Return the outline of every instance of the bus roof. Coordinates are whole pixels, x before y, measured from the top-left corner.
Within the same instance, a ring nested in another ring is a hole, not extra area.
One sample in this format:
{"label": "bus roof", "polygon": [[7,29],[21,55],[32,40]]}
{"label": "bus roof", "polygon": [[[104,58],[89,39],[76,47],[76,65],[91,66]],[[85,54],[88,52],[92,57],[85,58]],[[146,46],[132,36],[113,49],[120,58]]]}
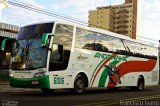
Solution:
{"label": "bus roof", "polygon": [[122,39],[131,41],[137,43],[143,44],[149,46],[156,47],[159,45],[156,45],[153,43],[140,40],[130,38],[130,37],[120,34],[116,33],[110,31],[97,28],[93,27],[90,27],[82,25],[75,23],[63,21],[56,21],[56,23],[68,24],[71,25],[81,28],[95,32],[102,33],[100,34],[105,34],[110,36],[115,37]]}
{"label": "bus roof", "polygon": [[44,21],[46,22],[32,23],[34,24],[24,25],[26,26],[38,24],[49,23],[56,23],[57,24],[58,23],[70,25],[84,29],[89,30],[95,32],[102,33],[100,34],[105,34],[110,36],[115,37],[126,40],[131,41],[137,43],[143,44],[148,46],[157,47],[159,46],[157,45],[156,45],[153,43],[146,41],[148,42],[145,41],[133,39],[127,36],[116,33],[109,31],[93,27],[90,27],[86,26],[71,22],[65,21]]}

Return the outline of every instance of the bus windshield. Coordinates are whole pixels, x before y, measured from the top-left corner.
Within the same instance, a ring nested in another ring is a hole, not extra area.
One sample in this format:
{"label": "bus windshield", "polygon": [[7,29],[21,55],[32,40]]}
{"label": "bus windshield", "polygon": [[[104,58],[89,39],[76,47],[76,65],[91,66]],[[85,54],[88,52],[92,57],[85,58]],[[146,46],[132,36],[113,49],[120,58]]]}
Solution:
{"label": "bus windshield", "polygon": [[48,49],[46,48],[42,48],[41,45],[41,40],[43,33],[51,33],[53,28],[54,23],[44,23],[42,24],[38,24],[27,26],[21,28],[17,37],[17,41],[14,45],[12,51],[14,55],[13,56],[11,67],[12,70],[32,70],[38,68],[43,68],[47,65],[46,64],[48,53]]}
{"label": "bus windshield", "polygon": [[41,39],[39,38],[40,39],[36,39],[22,40],[18,40],[16,47],[18,48],[14,49],[15,53],[13,62],[12,63],[12,69],[15,70],[21,70],[25,69],[26,70],[30,70],[38,68],[41,68],[46,66],[47,54],[47,50],[46,48],[42,48],[41,45]]}

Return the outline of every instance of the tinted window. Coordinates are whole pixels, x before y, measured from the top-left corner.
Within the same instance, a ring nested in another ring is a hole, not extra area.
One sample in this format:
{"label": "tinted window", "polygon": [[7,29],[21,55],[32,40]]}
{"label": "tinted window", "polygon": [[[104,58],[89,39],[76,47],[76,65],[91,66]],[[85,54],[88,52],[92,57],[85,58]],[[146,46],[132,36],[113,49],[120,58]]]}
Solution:
{"label": "tinted window", "polygon": [[58,24],[56,27],[55,31],[55,35],[53,39],[52,49],[50,57],[50,61],[49,70],[52,71],[65,70],[67,68],[69,61],[71,48],[72,46],[73,30],[73,26],[61,24]]}
{"label": "tinted window", "polygon": [[113,37],[112,37],[102,34],[91,31],[90,31],[83,29],[77,28],[76,35],[76,48],[86,49],[91,50],[101,51],[105,52],[112,51],[112,45],[113,47],[112,41]]}
{"label": "tinted window", "polygon": [[157,55],[158,53],[156,48],[154,47],[153,47],[139,43],[131,42],[132,41],[127,41],[125,40],[124,42],[125,46],[129,52],[129,56],[130,55],[137,57],[145,58],[152,59],[157,59]]}
{"label": "tinted window", "polygon": [[39,24],[27,26],[20,28],[19,35],[18,33],[17,39],[19,40],[35,38],[41,38],[43,33],[51,33],[53,28],[53,23],[47,23],[43,24]]}
{"label": "tinted window", "polygon": [[55,36],[53,40],[53,43],[56,44],[63,45],[64,47],[64,49],[69,50],[71,50],[72,43],[73,31],[73,26],[68,25],[58,24],[56,27],[55,32]]}
{"label": "tinted window", "polygon": [[[96,45],[95,50],[106,52],[113,51],[113,41],[112,43],[113,37],[108,36],[103,34],[98,34],[98,38],[96,39],[96,43],[102,46],[101,47],[101,48],[97,46]],[[99,49],[98,50],[98,48],[99,48]]]}
{"label": "tinted window", "polygon": [[125,49],[121,39],[117,38],[114,38],[113,41],[113,51],[120,54],[123,54],[123,51],[125,51]]}
{"label": "tinted window", "polygon": [[83,49],[81,48],[85,49],[94,50],[95,45],[95,41],[98,36],[97,33],[82,29],[78,28],[76,30],[76,43],[75,47],[78,48],[79,48]]}
{"label": "tinted window", "polygon": [[117,54],[126,55],[137,57],[152,59],[156,59],[157,53],[157,49],[153,47],[148,46],[140,43],[138,43],[131,41],[126,40],[115,37],[114,37],[107,35],[91,31],[85,30],[86,29],[77,28],[76,33],[76,48],[92,50],[106,52],[113,52]]}

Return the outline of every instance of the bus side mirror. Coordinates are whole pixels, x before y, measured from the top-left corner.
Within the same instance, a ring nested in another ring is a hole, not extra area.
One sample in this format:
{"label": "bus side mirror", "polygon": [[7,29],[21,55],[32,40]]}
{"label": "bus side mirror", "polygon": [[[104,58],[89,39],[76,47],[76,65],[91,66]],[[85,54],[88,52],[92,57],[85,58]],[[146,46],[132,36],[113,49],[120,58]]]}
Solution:
{"label": "bus side mirror", "polygon": [[6,47],[7,41],[14,42],[15,40],[16,39],[7,38],[3,40],[1,46],[1,50],[4,50],[2,51],[6,50]]}
{"label": "bus side mirror", "polygon": [[43,47],[47,45],[48,41],[47,43],[49,37],[51,36],[55,36],[54,35],[53,33],[43,33],[42,38],[41,46]]}

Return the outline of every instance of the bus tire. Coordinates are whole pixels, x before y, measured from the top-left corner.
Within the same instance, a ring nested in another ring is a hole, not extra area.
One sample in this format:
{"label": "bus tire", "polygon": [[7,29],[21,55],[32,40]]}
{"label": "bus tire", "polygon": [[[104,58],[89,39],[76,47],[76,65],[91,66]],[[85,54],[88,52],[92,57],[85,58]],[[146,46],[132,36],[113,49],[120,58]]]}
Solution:
{"label": "bus tire", "polygon": [[49,95],[53,94],[53,91],[55,90],[51,89],[41,88],[41,90],[44,94]]}
{"label": "bus tire", "polygon": [[144,81],[143,77],[140,77],[138,80],[136,89],[139,91],[143,91],[144,89],[144,85],[145,87],[144,82]]}
{"label": "bus tire", "polygon": [[78,94],[82,94],[85,90],[85,80],[83,76],[79,74],[78,74],[75,79],[74,83],[74,87],[71,91],[73,92],[71,93]]}

